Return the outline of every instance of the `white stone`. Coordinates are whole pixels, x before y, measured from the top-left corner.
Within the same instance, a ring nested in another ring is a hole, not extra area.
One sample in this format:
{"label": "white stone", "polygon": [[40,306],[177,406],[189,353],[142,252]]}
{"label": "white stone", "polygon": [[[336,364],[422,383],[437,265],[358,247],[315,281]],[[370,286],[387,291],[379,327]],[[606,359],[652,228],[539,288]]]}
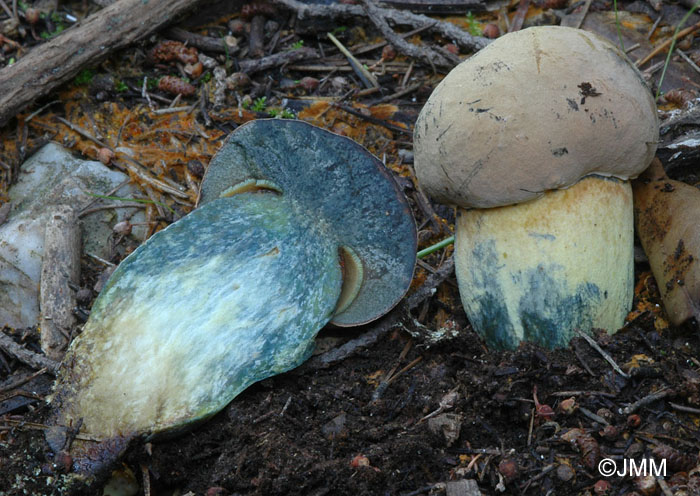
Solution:
{"label": "white stone", "polygon": [[[39,322],[39,310],[38,299],[41,267],[44,245],[44,234],[48,213],[57,205],[69,205],[79,211],[97,198],[87,193],[104,195],[129,178],[125,174],[110,169],[99,162],[77,159],[59,145],[50,142],[22,165],[17,183],[9,191],[12,208],[6,222],[0,226],[0,326],[6,325],[17,328],[33,326]],[[103,257],[108,256],[111,230],[113,225],[131,215],[135,209],[121,208],[94,212],[81,219],[83,251]],[[132,199],[136,191],[133,185],[126,185],[112,195]],[[138,212],[131,218],[131,222],[143,222],[143,212]],[[135,228],[134,236],[143,240],[144,230]]]}

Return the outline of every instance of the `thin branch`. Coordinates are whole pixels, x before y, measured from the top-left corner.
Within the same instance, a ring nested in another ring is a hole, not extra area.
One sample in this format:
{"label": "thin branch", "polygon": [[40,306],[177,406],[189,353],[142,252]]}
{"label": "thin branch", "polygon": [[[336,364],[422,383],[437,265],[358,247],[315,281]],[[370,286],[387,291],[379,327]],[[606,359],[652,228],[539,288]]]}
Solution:
{"label": "thin branch", "polygon": [[609,363],[618,374],[625,378],[629,378],[629,375],[622,370],[608,353],[604,351],[592,337],[585,333],[577,329],[577,334],[588,342],[590,346],[600,353],[603,358]]}
{"label": "thin branch", "polygon": [[[428,26],[428,30],[452,41],[465,51],[477,51],[489,44],[491,40],[483,37],[472,36],[457,26],[448,22],[439,21],[426,16],[398,10],[378,7],[378,13],[389,23],[395,25],[409,26],[413,29]],[[301,20],[308,18],[319,18],[332,20],[353,19],[366,16],[363,6],[336,3],[325,5],[305,4],[295,0],[271,0],[275,3],[282,5],[296,13],[297,17]]]}
{"label": "thin branch", "polygon": [[40,354],[33,352],[18,344],[9,336],[0,331],[0,349],[25,364],[35,369],[46,369],[48,373],[55,375],[58,369],[59,363]]}
{"label": "thin branch", "polygon": [[361,0],[367,16],[370,20],[379,30],[387,41],[401,53],[409,57],[422,61],[426,64],[434,68],[432,64],[445,68],[451,68],[460,63],[460,58],[453,55],[449,57],[431,49],[417,46],[405,40],[394,32],[383,16],[383,11],[375,4],[373,0]]}

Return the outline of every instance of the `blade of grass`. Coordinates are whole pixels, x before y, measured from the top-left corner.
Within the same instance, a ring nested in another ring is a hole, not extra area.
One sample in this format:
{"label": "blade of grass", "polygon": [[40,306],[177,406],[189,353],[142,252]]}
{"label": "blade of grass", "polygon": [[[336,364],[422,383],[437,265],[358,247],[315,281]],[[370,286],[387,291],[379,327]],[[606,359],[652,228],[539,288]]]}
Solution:
{"label": "blade of grass", "polygon": [[623,53],[625,52],[624,44],[622,34],[621,28],[621,24],[619,18],[619,12],[617,6],[617,0],[613,0],[613,5],[615,16],[615,21],[620,47]]}
{"label": "blade of grass", "polygon": [[94,197],[102,199],[106,199],[116,201],[124,201],[140,203],[149,204],[154,204],[159,205],[169,210],[172,214],[176,215],[176,212],[170,207],[164,203],[148,199],[132,198],[126,198],[113,196],[101,195],[87,192],[88,195]]}
{"label": "blade of grass", "polygon": [[422,250],[417,253],[417,258],[423,258],[430,254],[434,253],[434,252],[451,244],[454,243],[455,237],[451,236]]}
{"label": "blade of grass", "polygon": [[655,97],[657,101],[661,95],[661,87],[668,67],[670,63],[670,61],[676,42],[678,36],[681,28],[692,14],[700,7],[700,0],[693,5],[693,6],[680,21],[675,30],[672,38],[671,43],[663,68],[657,87],[657,91]]}

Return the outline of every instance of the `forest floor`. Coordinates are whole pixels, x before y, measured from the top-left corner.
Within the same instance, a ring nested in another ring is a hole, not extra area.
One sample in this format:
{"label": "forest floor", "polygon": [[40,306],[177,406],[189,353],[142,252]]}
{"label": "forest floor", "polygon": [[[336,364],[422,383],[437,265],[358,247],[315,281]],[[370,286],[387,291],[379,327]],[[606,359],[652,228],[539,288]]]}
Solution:
{"label": "forest floor", "polygon": [[[490,351],[470,326],[461,304],[451,265],[451,245],[419,261],[410,292],[424,291],[410,310],[402,304],[378,322],[351,329],[325,329],[318,335],[316,356],[298,369],[252,385],[212,419],[173,439],[131,446],[118,470],[145,495],[469,495],[524,494],[700,495],[700,337],[696,321],[673,327],[664,313],[658,288],[643,254],[635,265],[635,302],[624,327],[614,335],[594,331],[593,339],[575,338],[567,349],[550,350],[526,343],[514,351]],[[351,2],[316,8],[320,14],[299,19],[296,1],[245,4],[225,2],[200,7],[195,13],[110,55],[37,100],[0,129],[0,200],[4,202],[24,160],[49,141],[56,141],[76,153],[131,172],[131,178],[154,203],[143,203],[150,235],[192,210],[203,171],[223,140],[236,127],[254,118],[298,118],[354,139],[384,161],[408,196],[417,224],[420,250],[453,234],[455,210],[430,201],[418,188],[412,165],[412,130],[416,117],[434,87],[456,62],[467,57],[503,32],[531,25],[572,23],[618,41],[612,2],[536,1],[422,2],[411,5],[441,25],[404,10],[409,2],[387,4],[392,33],[380,32],[376,17]],[[0,353],[0,495],[102,494],[102,489],[62,489],[66,476],[43,441],[52,377],[49,370],[36,370],[6,350]],[[660,116],[674,121],[663,128],[660,155],[671,177],[695,185],[700,181],[698,149],[679,155],[663,145],[700,125],[697,109],[700,45],[691,34],[678,42],[684,55],[674,55],[661,85]],[[5,7],[0,66],[5,68],[101,7],[87,2],[20,2]],[[618,3],[621,33],[633,59],[640,60],[671,36],[691,6],[641,1]],[[597,465],[605,458],[666,461],[666,477],[603,476]],[[92,296],[81,302],[78,314],[86,315],[97,293],[93,289],[105,270],[104,263],[83,255],[80,285]],[[28,350],[40,354],[38,328],[5,328],[3,333]],[[658,88],[666,52],[660,51],[640,68],[654,91]],[[115,233],[109,263],[116,264],[141,241]],[[183,187],[187,198],[175,197],[148,178],[164,178]],[[126,166],[120,147],[128,148],[146,171],[138,176]],[[446,36],[445,25],[460,28],[461,38]],[[697,25],[699,17],[691,13],[683,26]]]}

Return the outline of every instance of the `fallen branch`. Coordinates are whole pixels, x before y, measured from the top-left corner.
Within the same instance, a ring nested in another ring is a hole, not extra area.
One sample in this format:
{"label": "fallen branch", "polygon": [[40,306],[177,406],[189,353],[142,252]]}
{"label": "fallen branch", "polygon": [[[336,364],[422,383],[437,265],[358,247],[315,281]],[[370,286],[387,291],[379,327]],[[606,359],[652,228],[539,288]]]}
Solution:
{"label": "fallen branch", "polygon": [[383,9],[379,8],[373,0],[361,0],[368,18],[378,29],[387,41],[401,53],[411,58],[419,60],[432,67],[436,65],[441,67],[450,69],[460,63],[460,59],[454,55],[448,53],[449,57],[429,48],[421,47],[408,42],[394,32],[383,16]]}
{"label": "fallen branch", "polygon": [[40,97],[46,95],[59,85],[70,80],[84,67],[93,66],[112,52],[142,38],[173,20],[174,17],[197,4],[199,0],[119,0],[76,24],[54,38],[35,48],[15,63],[0,70],[0,126],[5,124],[26,106]]}
{"label": "fallen branch", "polygon": [[[389,23],[395,25],[408,26],[414,29],[426,27],[429,32],[438,34],[452,41],[465,51],[477,51],[488,45],[491,41],[486,38],[471,35],[455,25],[447,22],[436,20],[426,16],[388,8],[377,7],[377,14]],[[367,15],[363,7],[358,5],[351,5],[335,3],[329,5],[311,4],[302,3],[297,0],[271,0],[275,3],[279,4],[296,13],[297,17],[301,20],[308,18],[318,18],[334,20],[356,19]]]}

